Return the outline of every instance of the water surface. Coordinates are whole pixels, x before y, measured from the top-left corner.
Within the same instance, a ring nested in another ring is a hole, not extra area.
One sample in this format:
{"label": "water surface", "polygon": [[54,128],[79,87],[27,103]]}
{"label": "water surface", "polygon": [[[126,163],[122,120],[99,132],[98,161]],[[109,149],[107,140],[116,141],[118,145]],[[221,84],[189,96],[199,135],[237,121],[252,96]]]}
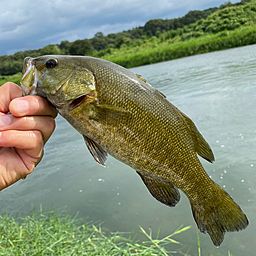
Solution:
{"label": "water surface", "polygon": [[[150,84],[165,94],[169,100],[193,120],[202,134],[212,147],[216,160],[213,164],[201,160],[208,174],[234,198],[248,216],[250,224],[245,231],[226,234],[224,242],[218,249],[214,247],[208,235],[200,234],[202,255],[228,255],[228,250],[235,255],[256,255],[254,243],[256,238],[256,188],[256,70],[256,45],[199,55],[141,67],[130,69],[135,73],[142,75]],[[79,217],[96,223],[103,222],[103,226],[112,231],[138,231],[140,225],[146,230],[152,228],[155,235],[160,227],[162,237],[168,235],[182,225],[190,225],[191,229],[175,237],[182,244],[173,246],[173,249],[192,255],[197,255],[197,228],[192,215],[188,199],[182,193],[181,200],[175,208],[170,208],[156,201],[149,193],[139,177],[134,170],[111,157],[108,158],[106,169],[99,166],[90,155],[81,136],[60,116],[57,119],[57,128],[52,137],[46,145],[44,159],[31,175],[0,193],[0,211],[13,215],[30,213],[31,205],[38,210],[41,203],[44,211],[67,208],[71,215],[79,212]]]}

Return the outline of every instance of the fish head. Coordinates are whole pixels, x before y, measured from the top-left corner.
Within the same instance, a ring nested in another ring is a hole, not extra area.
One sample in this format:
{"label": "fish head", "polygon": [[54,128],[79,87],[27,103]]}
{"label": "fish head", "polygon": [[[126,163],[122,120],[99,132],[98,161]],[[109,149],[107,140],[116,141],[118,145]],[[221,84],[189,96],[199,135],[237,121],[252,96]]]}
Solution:
{"label": "fish head", "polygon": [[72,104],[77,103],[86,96],[96,92],[95,78],[91,71],[81,66],[80,63],[79,58],[68,56],[63,56],[48,55],[35,58],[28,57],[24,59],[24,67],[23,67],[21,83],[23,94],[23,96],[30,95],[38,95],[46,98],[55,106],[59,108]]}

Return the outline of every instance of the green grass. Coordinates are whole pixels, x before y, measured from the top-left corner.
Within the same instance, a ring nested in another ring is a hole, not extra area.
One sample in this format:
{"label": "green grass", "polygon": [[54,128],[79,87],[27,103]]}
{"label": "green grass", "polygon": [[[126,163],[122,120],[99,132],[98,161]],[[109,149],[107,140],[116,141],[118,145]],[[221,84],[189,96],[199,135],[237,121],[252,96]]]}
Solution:
{"label": "green grass", "polygon": [[[113,256],[117,255],[124,256],[149,256],[153,255],[158,256],[165,256],[178,255],[191,256],[190,254],[184,253],[179,249],[174,250],[174,244],[178,244],[182,245],[173,237],[188,230],[190,226],[184,228],[180,227],[171,234],[163,238],[160,238],[160,229],[154,239],[151,228],[148,233],[140,226],[140,231],[144,236],[144,240],[139,242],[135,240],[136,236],[131,233],[126,233],[105,231],[99,226],[97,227],[89,222],[82,224],[80,220],[75,217],[71,219],[69,215],[54,211],[44,214],[41,209],[38,214],[32,213],[26,217],[10,218],[7,214],[0,216],[0,256],[4,255],[13,256],[19,255],[26,256],[46,256],[50,255],[75,256],[80,256],[84,255],[93,256]],[[197,237],[198,256],[202,256],[200,239],[198,232]],[[232,256],[229,250],[227,256]]]}
{"label": "green grass", "polygon": [[199,233],[197,233],[198,249],[198,256],[201,256],[201,249],[200,242]]}
{"label": "green grass", "polygon": [[105,59],[118,64],[127,68],[160,62],[203,53],[227,49],[256,43],[256,25],[252,25],[250,26],[244,26],[232,31],[223,31],[216,34],[207,34],[196,38],[192,38],[184,41],[183,42],[179,36],[161,43],[157,38],[155,42],[148,42],[136,47],[124,48],[114,50],[109,54],[101,57]]}
{"label": "green grass", "polygon": [[123,233],[112,233],[105,235],[101,228],[87,223],[81,225],[76,218],[71,219],[69,216],[63,217],[58,213],[54,212],[50,212],[46,215],[41,212],[36,215],[32,213],[31,215],[26,217],[17,219],[11,218],[6,215],[0,216],[0,255],[38,255],[36,256],[45,255],[91,255],[89,256],[100,255],[162,255],[166,256],[175,254],[177,251],[167,251],[167,248],[171,248],[173,244],[180,243],[172,237],[189,229],[190,227],[179,228],[170,235],[159,240],[159,231],[156,238],[153,238],[151,229],[148,234],[142,227],[139,227],[147,240],[139,243],[133,240],[131,234]]}
{"label": "green grass", "polygon": [[21,76],[22,76],[21,72],[13,75],[7,76],[0,76],[0,86],[7,82],[13,82],[19,85],[20,85]]}
{"label": "green grass", "polygon": [[[193,55],[232,48],[256,43],[256,25],[252,25],[248,26],[244,26],[232,31],[223,31],[216,34],[208,34],[195,38],[191,38],[184,41],[178,36],[173,39],[169,39],[166,41],[161,42],[161,40],[155,37],[148,41],[146,40],[142,45],[134,47],[125,47],[118,49],[114,49],[108,54],[101,56],[93,55],[96,57],[100,57],[112,62],[116,63],[127,68],[139,66],[164,61],[170,60]],[[0,86],[6,82],[9,81],[19,84],[21,77],[21,73],[9,76],[0,76]]]}

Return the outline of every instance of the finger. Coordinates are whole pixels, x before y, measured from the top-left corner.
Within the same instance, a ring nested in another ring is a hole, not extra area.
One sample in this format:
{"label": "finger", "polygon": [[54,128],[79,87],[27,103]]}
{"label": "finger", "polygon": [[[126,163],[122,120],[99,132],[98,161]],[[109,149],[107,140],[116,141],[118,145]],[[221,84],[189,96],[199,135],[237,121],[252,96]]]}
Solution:
{"label": "finger", "polygon": [[[35,165],[35,167],[40,163],[44,155],[44,148],[42,148],[42,151],[40,156]],[[25,176],[24,180],[26,178]]]}
{"label": "finger", "polygon": [[0,112],[7,113],[9,112],[9,105],[12,100],[18,97],[20,97],[22,96],[22,92],[20,87],[17,85],[11,82],[8,82],[6,83],[0,87]]}
{"label": "finger", "polygon": [[12,101],[11,102],[9,108],[11,112],[13,115],[18,117],[30,115],[30,116],[34,116],[38,115],[42,116],[44,115],[48,115],[54,118],[57,116],[57,112],[55,108],[45,99],[39,96],[29,95],[31,96],[26,96],[21,98],[17,98]]}
{"label": "finger", "polygon": [[36,152],[32,155],[37,156],[39,152],[40,151],[41,151],[40,147],[43,147],[43,144],[42,135],[40,131],[23,131],[10,130],[6,131],[0,132],[0,147],[14,147],[18,149],[29,150],[33,150]]}
{"label": "finger", "polygon": [[32,172],[35,166],[40,160],[42,156],[44,143],[43,144],[42,136],[41,132],[37,131],[17,131],[10,130],[6,131],[0,132],[0,149],[1,147],[5,149],[7,148],[14,149],[15,149],[18,155],[19,155],[23,162],[26,167],[26,172],[28,173],[21,175],[21,177],[20,178]]}
{"label": "finger", "polygon": [[53,132],[55,128],[55,123],[54,119],[50,116],[29,116],[17,118],[11,114],[6,114],[4,115],[0,115],[0,131],[14,130],[23,131],[29,131],[36,130],[41,132],[42,134],[44,143],[46,143]]}
{"label": "finger", "polygon": [[43,150],[42,146],[39,145],[39,149],[41,148],[41,150],[36,150],[39,154],[36,156],[31,156],[24,150],[11,147],[12,148],[0,147],[0,164],[1,162],[0,169],[0,191],[14,183],[20,179],[25,177],[32,172],[37,163],[40,161],[41,157],[39,157],[43,155]]}

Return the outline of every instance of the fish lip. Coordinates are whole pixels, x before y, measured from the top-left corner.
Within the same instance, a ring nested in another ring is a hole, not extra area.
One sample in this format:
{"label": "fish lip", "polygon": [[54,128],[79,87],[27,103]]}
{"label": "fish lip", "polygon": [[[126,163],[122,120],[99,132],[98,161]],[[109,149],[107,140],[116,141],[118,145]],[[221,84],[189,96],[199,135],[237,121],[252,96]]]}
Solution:
{"label": "fish lip", "polygon": [[[36,68],[33,62],[33,59],[28,57],[28,58],[25,59],[26,67],[21,79],[20,84],[21,82],[22,94],[23,96],[30,95],[35,95],[37,94],[38,74],[39,71]],[[31,83],[31,76],[33,80],[32,86]],[[28,81],[25,80],[27,79]],[[27,64],[26,62],[27,60]],[[31,73],[32,71],[32,75]]]}

